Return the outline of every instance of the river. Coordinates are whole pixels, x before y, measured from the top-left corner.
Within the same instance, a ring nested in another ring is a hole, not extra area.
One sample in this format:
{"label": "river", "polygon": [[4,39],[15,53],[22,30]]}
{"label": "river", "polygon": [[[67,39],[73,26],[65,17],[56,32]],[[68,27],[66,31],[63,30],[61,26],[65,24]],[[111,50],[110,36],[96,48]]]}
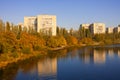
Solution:
{"label": "river", "polygon": [[6,67],[4,69],[0,69],[0,80],[120,80],[120,45],[110,45],[102,47],[98,46],[91,46],[79,48],[71,48],[55,51],[49,51],[47,55],[36,58],[34,58],[28,59],[24,61],[20,61],[17,63],[10,64]]}

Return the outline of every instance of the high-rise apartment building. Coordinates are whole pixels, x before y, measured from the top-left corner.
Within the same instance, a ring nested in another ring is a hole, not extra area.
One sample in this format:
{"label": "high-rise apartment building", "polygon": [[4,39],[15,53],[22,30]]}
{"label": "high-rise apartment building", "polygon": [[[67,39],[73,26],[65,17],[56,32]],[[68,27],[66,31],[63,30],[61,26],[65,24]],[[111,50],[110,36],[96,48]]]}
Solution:
{"label": "high-rise apartment building", "polygon": [[37,18],[37,24],[38,28],[37,26],[37,32],[43,31],[47,33],[48,35],[49,33],[52,34],[54,37],[56,34],[56,16],[52,15],[38,15]]}
{"label": "high-rise apartment building", "polygon": [[56,34],[56,16],[54,15],[39,15],[36,17],[24,17],[24,26],[28,29],[32,28],[33,29],[37,32],[42,32],[46,34],[51,34],[53,36],[57,35]]}
{"label": "high-rise apartment building", "polygon": [[105,25],[104,23],[94,23],[90,25],[90,32],[93,34],[104,34],[106,30]]}
{"label": "high-rise apartment building", "polygon": [[25,27],[29,30],[31,28],[35,30],[37,30],[37,17],[24,17],[24,27]]}
{"label": "high-rise apartment building", "polygon": [[81,24],[80,27],[85,29],[89,29],[92,34],[102,34],[106,32],[105,24],[103,23],[95,23],[91,24]]}

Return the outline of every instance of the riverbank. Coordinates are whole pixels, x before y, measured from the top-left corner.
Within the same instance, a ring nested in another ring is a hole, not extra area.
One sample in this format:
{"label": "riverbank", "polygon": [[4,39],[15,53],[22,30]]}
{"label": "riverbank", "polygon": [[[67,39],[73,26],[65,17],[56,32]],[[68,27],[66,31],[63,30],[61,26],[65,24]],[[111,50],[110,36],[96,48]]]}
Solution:
{"label": "riverbank", "polygon": [[17,63],[15,62],[22,61],[28,59],[32,57],[38,57],[44,55],[46,55],[47,52],[45,51],[38,51],[40,52],[36,52],[28,54],[18,53],[18,57],[12,57],[9,55],[5,54],[1,54],[0,57],[0,68],[3,68],[8,65],[12,63]]}
{"label": "riverbank", "polygon": [[[40,51],[35,51],[29,54],[17,53],[18,54],[16,58],[16,56],[12,57],[10,56],[12,55],[5,54],[1,54],[0,57],[0,68],[3,68],[8,65],[12,63],[17,63],[19,61],[25,60],[31,58],[32,57],[36,57],[45,55],[49,52],[47,51],[54,51],[58,50],[65,49],[73,47],[82,48],[80,47],[91,46],[104,46],[107,44],[96,43],[98,42],[91,44],[87,45],[89,44],[85,44],[74,45],[68,46],[64,46],[56,48],[46,48]],[[113,44],[108,44],[111,45]]]}

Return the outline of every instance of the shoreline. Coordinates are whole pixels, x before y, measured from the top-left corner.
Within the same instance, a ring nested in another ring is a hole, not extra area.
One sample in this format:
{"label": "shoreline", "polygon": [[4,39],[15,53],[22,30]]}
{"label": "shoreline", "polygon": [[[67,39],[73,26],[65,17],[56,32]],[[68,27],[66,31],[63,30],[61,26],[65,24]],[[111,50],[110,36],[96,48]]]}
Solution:
{"label": "shoreline", "polygon": [[18,63],[16,62],[21,61],[32,58],[32,57],[36,57],[44,55],[46,55],[46,51],[38,51],[40,52],[36,52],[29,54],[22,54],[17,58],[12,58],[8,60],[0,62],[0,68],[3,68],[10,64],[14,63]]}
{"label": "shoreline", "polygon": [[34,52],[30,54],[22,54],[17,58],[13,58],[10,60],[8,60],[0,62],[0,68],[3,68],[10,64],[15,63],[19,62],[17,61],[22,61],[28,59],[30,59],[32,57],[36,57],[46,55],[48,51],[55,51],[65,49],[72,47],[78,47],[78,48],[90,46],[101,46],[112,45],[116,45],[120,43],[115,43],[117,44],[106,44],[102,45],[98,44],[86,45],[88,44],[76,45],[66,46],[55,48],[48,48],[45,50]]}

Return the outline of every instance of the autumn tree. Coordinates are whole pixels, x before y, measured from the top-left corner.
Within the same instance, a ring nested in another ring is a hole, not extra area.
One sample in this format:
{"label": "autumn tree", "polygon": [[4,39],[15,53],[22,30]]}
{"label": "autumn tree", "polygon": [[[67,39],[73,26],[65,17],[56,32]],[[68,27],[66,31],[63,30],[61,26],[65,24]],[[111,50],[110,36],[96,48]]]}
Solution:
{"label": "autumn tree", "polygon": [[60,35],[60,29],[57,25],[57,35]]}
{"label": "autumn tree", "polygon": [[95,34],[93,38],[95,41],[99,42],[104,40],[105,38],[105,34]]}
{"label": "autumn tree", "polygon": [[10,23],[8,22],[6,22],[6,31],[10,31]]}
{"label": "autumn tree", "polygon": [[72,37],[73,33],[73,28],[71,28],[69,33]]}
{"label": "autumn tree", "polygon": [[4,28],[3,27],[3,22],[4,21],[0,20],[0,32],[3,32]]}
{"label": "autumn tree", "polygon": [[78,41],[76,37],[72,36],[68,36],[64,38],[66,39],[68,45],[77,45],[78,43]]}
{"label": "autumn tree", "polygon": [[51,36],[47,41],[47,46],[53,48],[66,46],[67,43],[66,42],[65,38],[62,36]]}
{"label": "autumn tree", "polygon": [[[15,50],[17,41],[16,40],[16,35],[12,32],[5,32],[7,33],[3,33],[0,35],[1,39],[0,37],[0,42],[1,50],[0,51],[4,53],[11,52],[13,52]],[[8,35],[9,35],[9,36],[8,37]]]}

